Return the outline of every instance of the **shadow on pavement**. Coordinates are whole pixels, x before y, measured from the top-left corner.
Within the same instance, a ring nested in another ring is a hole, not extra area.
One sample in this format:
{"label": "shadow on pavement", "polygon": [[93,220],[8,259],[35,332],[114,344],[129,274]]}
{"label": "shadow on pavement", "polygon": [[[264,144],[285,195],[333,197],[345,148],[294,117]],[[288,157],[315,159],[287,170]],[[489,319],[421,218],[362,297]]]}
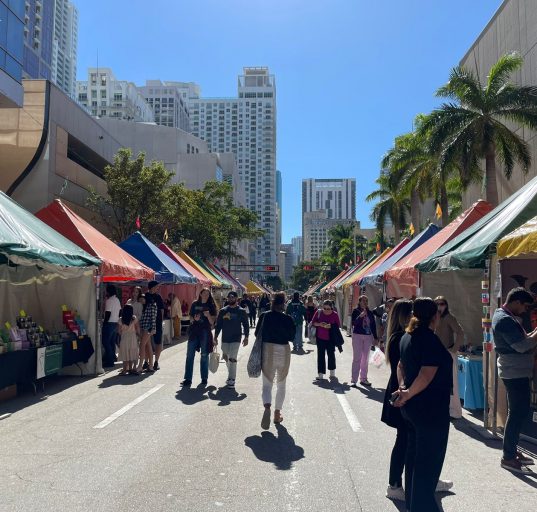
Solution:
{"label": "shadow on pavement", "polygon": [[354,388],[355,388],[368,398],[374,400],[378,402],[383,403],[384,400],[385,390],[379,388],[359,386],[360,385],[355,385]]}
{"label": "shadow on pavement", "polygon": [[322,389],[330,390],[336,393],[345,393],[346,391],[350,391],[351,388],[347,382],[341,383],[337,378],[331,379],[325,379],[318,381],[314,379],[313,384]]}
{"label": "shadow on pavement", "polygon": [[291,354],[299,356],[308,355],[311,353],[315,352],[314,351],[313,349],[309,349],[305,350],[304,349],[300,350],[293,350],[292,349]]}
{"label": "shadow on pavement", "polygon": [[207,387],[201,384],[196,387],[184,387],[177,391],[176,395],[176,399],[180,401],[186,405],[194,405],[201,402],[209,399],[209,394],[213,392],[217,389],[215,386],[211,386]]}
{"label": "shadow on pavement", "polygon": [[219,401],[218,406],[226,406],[231,404],[231,402],[238,402],[243,400],[248,396],[244,393],[238,393],[236,390],[225,387],[221,387],[216,390],[216,392],[212,390],[207,393],[209,399]]}
{"label": "shadow on pavement", "polygon": [[153,374],[147,373],[143,373],[139,375],[121,375],[116,372],[107,372],[110,376],[106,378],[100,383],[98,387],[102,389],[107,388],[114,386],[124,386],[133,385],[138,383],[144,380]]}
{"label": "shadow on pavement", "polygon": [[245,445],[251,449],[257,459],[264,462],[273,463],[278,470],[289,470],[293,467],[293,463],[304,458],[304,450],[301,446],[296,445],[294,439],[283,425],[279,424],[275,426],[278,434],[276,437],[272,432],[262,432],[260,436],[250,436],[245,439]]}

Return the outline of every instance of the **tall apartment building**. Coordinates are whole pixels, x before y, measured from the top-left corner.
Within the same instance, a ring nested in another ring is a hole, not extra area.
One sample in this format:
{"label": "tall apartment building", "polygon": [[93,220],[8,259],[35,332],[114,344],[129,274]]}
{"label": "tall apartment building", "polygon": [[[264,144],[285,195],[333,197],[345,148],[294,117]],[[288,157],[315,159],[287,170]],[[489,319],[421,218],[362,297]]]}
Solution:
{"label": "tall apartment building", "polygon": [[279,263],[279,275],[282,280],[287,284],[291,281],[292,273],[293,275],[294,268],[297,264],[297,258],[292,244],[281,244],[280,249],[279,256],[280,254]]}
{"label": "tall apartment building", "polygon": [[303,259],[302,246],[302,236],[292,237],[291,241],[292,247],[293,245],[293,250],[297,257],[297,263],[301,261]]}
{"label": "tall apartment building", "polygon": [[6,0],[0,0],[0,108],[10,108],[22,106],[23,102],[24,92],[22,84],[22,78],[24,47],[24,29],[25,7],[22,1],[15,2]]}
{"label": "tall apartment building", "polygon": [[178,128],[190,133],[190,115],[187,103],[190,91],[184,83],[155,80],[147,80],[145,86],[138,87],[139,91],[153,110],[154,118],[155,122],[160,125]]}
{"label": "tall apartment building", "polygon": [[259,215],[259,227],[265,231],[265,235],[256,241],[250,256],[249,264],[268,265],[277,265],[279,251],[276,206],[277,181],[276,176],[276,92],[275,79],[267,67],[245,67],[242,75],[238,76],[238,98],[202,98],[194,95],[189,98],[192,133],[206,141],[213,152],[233,152],[236,156],[239,175],[244,186],[247,206]]}
{"label": "tall apartment building", "polygon": [[61,89],[72,98],[75,99],[76,89],[77,48],[78,44],[78,11],[74,4],[68,0],[54,0],[54,16],[53,33],[52,56],[52,81]]}
{"label": "tall apartment building", "polygon": [[328,239],[328,231],[337,224],[351,225],[355,223],[356,213],[356,181],[353,177],[340,179],[332,178],[330,179],[305,179],[302,183],[302,233],[303,247],[302,251],[304,260],[308,261],[318,258],[325,249]]}
{"label": "tall apartment building", "polygon": [[[54,0],[24,0],[24,42],[23,65],[23,78],[30,78],[37,79],[42,78],[52,80],[52,65],[54,18]],[[18,2],[9,2],[12,4]]]}
{"label": "tall apartment building", "polygon": [[143,122],[154,122],[153,111],[143,96],[132,82],[117,80],[110,68],[89,68],[87,81],[76,81],[76,99],[92,116],[106,117]]}

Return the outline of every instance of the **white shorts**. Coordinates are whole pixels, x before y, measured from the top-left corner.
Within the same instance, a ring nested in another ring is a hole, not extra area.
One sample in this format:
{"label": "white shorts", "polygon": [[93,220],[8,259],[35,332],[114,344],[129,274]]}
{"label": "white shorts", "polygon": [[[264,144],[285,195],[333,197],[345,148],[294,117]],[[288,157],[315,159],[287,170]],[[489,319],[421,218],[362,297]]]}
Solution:
{"label": "white shorts", "polygon": [[222,353],[226,355],[230,359],[237,359],[240,345],[240,342],[236,342],[232,343],[222,343]]}

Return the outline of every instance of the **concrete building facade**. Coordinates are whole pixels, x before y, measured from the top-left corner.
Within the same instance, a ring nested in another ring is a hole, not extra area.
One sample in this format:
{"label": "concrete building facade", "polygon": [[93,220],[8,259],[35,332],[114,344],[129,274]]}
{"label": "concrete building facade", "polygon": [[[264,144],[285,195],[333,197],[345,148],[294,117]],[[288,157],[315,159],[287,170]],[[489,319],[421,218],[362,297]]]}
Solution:
{"label": "concrete building facade", "polygon": [[[38,79],[52,79],[52,64],[53,42],[54,16],[54,0],[24,0],[24,42],[23,65],[23,78]],[[17,2],[9,2],[12,4]]]}
{"label": "concrete building facade", "polygon": [[187,132],[191,132],[190,125],[190,115],[185,97],[184,96],[189,92],[185,92],[184,88],[177,83],[157,80],[147,80],[145,86],[138,87],[138,89],[149,105],[152,108],[155,122],[160,125],[177,128]]}
{"label": "concrete building facade", "polygon": [[[487,76],[491,67],[502,55],[516,51],[523,57],[524,63],[520,71],[513,75],[513,82],[522,85],[537,85],[537,79],[537,7],[537,2],[533,0],[505,0],[461,61],[460,64],[474,71],[480,78],[482,83],[486,83]],[[530,180],[537,175],[537,133],[520,127],[516,131],[528,142],[532,159],[532,166],[525,176],[518,165],[514,168],[511,179],[507,180],[504,175],[501,163],[497,160],[497,178],[499,198],[500,202],[506,199]],[[481,185],[474,185],[464,194],[463,205],[466,209],[482,196]]]}
{"label": "concrete building facade", "polygon": [[281,244],[280,248],[279,269],[279,276],[284,282],[288,284],[291,280],[294,268],[297,264],[297,258],[292,244]]}
{"label": "concrete building facade", "polygon": [[101,117],[109,117],[140,122],[154,122],[153,111],[143,96],[132,82],[117,79],[110,68],[89,68],[87,81],[76,81],[76,99],[91,115]]}
{"label": "concrete building facade", "polygon": [[353,226],[360,226],[354,219],[340,219],[328,218],[326,210],[320,210],[316,211],[303,213],[303,261],[311,261],[319,258],[327,246],[328,238],[328,233],[330,229],[338,225]]}
{"label": "concrete building facade", "polygon": [[302,261],[303,257],[302,248],[302,236],[296,236],[298,237],[294,237],[291,239],[291,243],[293,246],[293,250],[295,254],[297,257],[297,263],[301,261]]}
{"label": "concrete building facade", "polygon": [[265,236],[256,241],[248,263],[260,265],[277,265],[279,250],[278,217],[275,213],[277,208],[276,196],[277,190],[276,165],[276,90],[275,79],[266,67],[248,67],[238,79],[238,98],[205,98],[190,96],[189,101],[192,133],[206,141],[212,152],[230,152],[236,154],[238,171],[245,193],[247,207],[259,214],[258,227],[264,230]]}
{"label": "concrete building facade", "polygon": [[9,107],[21,107],[23,103],[24,92],[22,84],[23,64],[24,54],[25,8],[24,4],[20,1],[15,2],[7,0],[0,0],[0,108]]}
{"label": "concrete building facade", "polygon": [[78,47],[78,10],[74,4],[68,0],[54,0],[54,18],[53,29],[52,62],[51,66],[52,74],[52,81],[69,96],[74,99],[76,94],[77,49]]}

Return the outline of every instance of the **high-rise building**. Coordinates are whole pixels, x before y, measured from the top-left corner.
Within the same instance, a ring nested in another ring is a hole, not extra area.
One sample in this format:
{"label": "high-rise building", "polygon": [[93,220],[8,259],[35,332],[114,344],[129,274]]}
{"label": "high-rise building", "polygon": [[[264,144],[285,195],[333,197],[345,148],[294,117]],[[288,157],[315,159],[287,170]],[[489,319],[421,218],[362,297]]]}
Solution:
{"label": "high-rise building", "polygon": [[283,212],[283,189],[282,176],[281,171],[277,170],[276,173],[276,213],[277,217],[276,228],[276,240],[277,246],[280,246],[282,241],[282,234]]}
{"label": "high-rise building", "polygon": [[356,210],[356,180],[352,178],[305,179],[302,183],[302,223],[303,259],[307,261],[318,258],[326,248],[329,230],[338,224],[349,225],[355,224]]}
{"label": "high-rise building", "polygon": [[291,280],[294,268],[297,264],[293,246],[292,244],[282,244],[280,247],[279,270],[279,274],[282,280],[288,285]]}
{"label": "high-rise building", "polygon": [[[23,78],[31,78],[35,79],[44,78],[50,80],[52,79],[52,66],[54,15],[54,0],[25,0],[24,5],[24,42],[23,65]],[[9,2],[12,4],[18,2]]]}
{"label": "high-rise building", "polygon": [[76,81],[76,99],[91,115],[101,117],[110,117],[141,122],[154,122],[153,111],[143,96],[132,82],[117,80],[110,68],[89,68],[87,81]]}
{"label": "high-rise building", "polygon": [[250,256],[249,264],[268,265],[277,264],[279,252],[277,218],[275,214],[277,185],[276,174],[276,92],[275,79],[267,67],[245,67],[243,75],[238,76],[238,98],[202,98],[195,94],[189,98],[189,105],[192,133],[206,141],[213,152],[231,152],[236,155],[239,174],[245,190],[247,206],[259,215],[258,227],[264,230],[265,235],[256,241]]}
{"label": "high-rise building", "polygon": [[190,116],[187,103],[189,93],[188,84],[156,80],[147,80],[146,85],[137,88],[153,109],[154,119],[157,124],[165,126],[179,128],[190,133]]}
{"label": "high-rise building", "polygon": [[52,56],[52,81],[69,96],[74,99],[76,92],[76,77],[77,57],[78,35],[78,11],[74,4],[68,0],[54,0],[54,14],[53,33]]}
{"label": "high-rise building", "polygon": [[291,239],[291,243],[293,246],[293,250],[297,258],[297,263],[301,261],[303,259],[302,246],[302,236],[296,236],[298,237],[294,237]]}
{"label": "high-rise building", "polygon": [[24,48],[24,30],[25,8],[22,1],[16,1],[0,0],[0,108],[8,107],[9,108],[22,106],[24,94],[22,83],[22,75]]}

